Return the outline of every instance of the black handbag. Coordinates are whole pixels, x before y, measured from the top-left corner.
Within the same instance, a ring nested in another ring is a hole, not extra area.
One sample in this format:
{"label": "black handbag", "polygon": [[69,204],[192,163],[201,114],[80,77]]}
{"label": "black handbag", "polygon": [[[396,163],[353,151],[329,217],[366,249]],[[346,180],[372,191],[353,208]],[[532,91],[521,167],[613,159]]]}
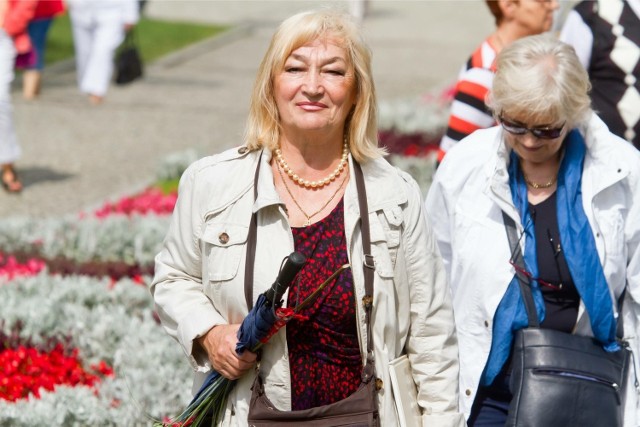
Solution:
{"label": "black handbag", "polygon": [[[510,385],[512,396],[506,426],[530,427],[576,427],[580,426],[605,427],[622,426],[627,382],[632,353],[626,342],[620,341],[621,349],[615,352],[606,352],[600,342],[591,337],[581,336],[554,330],[540,328],[528,277],[516,270],[529,322],[528,327],[517,331],[515,335],[512,359]],[[524,269],[524,264],[513,219],[503,212],[503,217],[515,264]],[[618,340],[623,336],[621,315],[618,321]],[[621,313],[624,292],[618,305]]]}
{"label": "black handbag", "polygon": [[[285,425],[300,425],[316,427],[329,426],[364,426],[379,427],[378,398],[379,383],[375,376],[374,354],[372,338],[371,317],[373,299],[374,265],[371,249],[367,202],[363,175],[360,165],[354,160],[354,174],[357,187],[361,221],[363,248],[365,259],[364,265],[365,295],[362,300],[365,311],[365,319],[367,327],[367,355],[361,378],[360,387],[347,398],[331,404],[304,410],[292,411],[279,410],[270,402],[265,393],[259,370],[253,383],[248,418],[249,425],[253,427],[273,427]],[[250,310],[252,305],[253,263],[255,255],[256,214],[254,212],[249,231],[247,247],[247,259],[245,267],[245,296]],[[257,189],[257,173],[254,189],[254,197]]]}
{"label": "black handbag", "polygon": [[116,51],[115,61],[115,83],[121,85],[127,84],[143,76],[143,63],[136,44],[134,30],[127,31],[127,33],[123,42]]}

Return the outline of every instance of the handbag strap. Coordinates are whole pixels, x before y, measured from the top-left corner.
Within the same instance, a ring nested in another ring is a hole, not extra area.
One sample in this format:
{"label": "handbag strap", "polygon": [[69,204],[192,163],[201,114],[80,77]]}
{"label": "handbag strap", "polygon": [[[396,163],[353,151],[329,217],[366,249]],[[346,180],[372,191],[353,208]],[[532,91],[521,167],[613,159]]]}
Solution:
{"label": "handbag strap", "polygon": [[137,39],[135,33],[135,28],[132,28],[127,31],[126,30],[125,37],[123,43],[124,46],[133,47],[135,47],[137,43]]}
{"label": "handbag strap", "polygon": [[[249,311],[253,308],[253,289],[254,269],[256,248],[257,226],[257,212],[253,212],[251,217],[247,241],[244,282],[245,296],[246,303]],[[262,156],[263,152],[261,150],[256,169],[254,179],[254,202],[257,200],[259,175]]]}
{"label": "handbag strap", "polygon": [[[365,313],[365,320],[367,327],[367,350],[366,365],[363,371],[363,381],[367,382],[375,375],[371,319],[373,299],[374,266],[374,259],[371,253],[370,229],[366,191],[362,169],[357,160],[353,159],[354,173],[358,196],[362,234],[364,282],[365,286],[365,294],[362,299]],[[248,309],[251,310],[253,306],[253,285],[257,230],[257,212],[252,212],[247,241],[244,283],[245,297]],[[256,169],[254,179],[254,202],[257,198],[257,191],[262,154],[261,152]]]}
{"label": "handbag strap", "polygon": [[[512,261],[519,267],[516,271],[516,276],[518,280],[529,322],[529,327],[539,327],[539,321],[531,289],[531,280],[522,272],[525,271],[524,262],[517,235],[515,221],[502,210],[503,219],[512,254]],[[616,327],[616,336],[621,340],[624,336],[624,328],[622,318],[622,311],[624,299],[626,292],[626,286],[617,301],[618,309],[618,317]]]}
{"label": "handbag strap", "polygon": [[358,197],[362,235],[363,257],[363,265],[365,292],[362,301],[365,313],[365,320],[367,327],[367,349],[366,364],[362,374],[362,378],[363,382],[367,382],[375,376],[372,326],[371,320],[373,301],[373,290],[375,263],[371,250],[369,215],[364,179],[360,164],[353,158],[354,172]]}
{"label": "handbag strap", "polygon": [[522,253],[517,235],[515,221],[502,210],[503,219],[511,250],[512,260],[519,268],[516,269],[516,275],[523,298],[525,309],[527,314],[529,327],[539,327],[539,321],[535,305],[530,286],[532,281],[522,272],[526,271]]}

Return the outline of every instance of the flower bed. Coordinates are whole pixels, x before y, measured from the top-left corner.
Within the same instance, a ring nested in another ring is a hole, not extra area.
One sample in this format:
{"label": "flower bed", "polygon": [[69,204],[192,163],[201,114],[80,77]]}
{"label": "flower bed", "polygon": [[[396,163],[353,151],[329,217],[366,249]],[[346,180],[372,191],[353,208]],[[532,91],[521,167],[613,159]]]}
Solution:
{"label": "flower bed", "polygon": [[82,387],[78,381],[57,381],[55,387],[41,387],[27,397],[13,401],[0,399],[0,425],[22,426],[41,425],[120,425],[150,422],[149,417],[157,419],[177,413],[189,399],[191,373],[178,347],[159,326],[153,311],[153,305],[146,287],[128,277],[115,282],[108,278],[52,275],[44,271],[37,275],[19,277],[0,287],[0,299],[3,303],[2,332],[12,338],[3,340],[6,348],[0,355],[13,354],[26,344],[34,348],[50,348],[53,342],[71,350],[78,367],[96,377],[89,387]]}
{"label": "flower bed", "polygon": [[115,202],[106,203],[95,213],[43,220],[16,218],[0,221],[0,300],[3,304],[0,320],[0,425],[21,426],[44,426],[97,425],[101,426],[148,425],[180,412],[190,400],[191,371],[178,346],[159,325],[147,286],[151,278],[153,261],[168,226],[168,215],[175,200],[175,189],[167,195],[154,188]]}
{"label": "flower bed", "polygon": [[409,173],[415,178],[425,197],[435,172],[439,143],[446,130],[449,112],[449,108],[453,95],[453,87],[448,87],[428,93],[416,98],[402,99],[380,103],[379,126],[381,130],[379,134],[380,145],[386,147],[390,155],[388,159],[392,164]]}

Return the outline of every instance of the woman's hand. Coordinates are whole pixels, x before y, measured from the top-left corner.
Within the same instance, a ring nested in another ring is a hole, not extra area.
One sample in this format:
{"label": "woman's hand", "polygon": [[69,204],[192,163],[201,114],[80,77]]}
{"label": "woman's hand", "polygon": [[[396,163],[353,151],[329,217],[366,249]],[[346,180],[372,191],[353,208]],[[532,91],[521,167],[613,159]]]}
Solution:
{"label": "woman's hand", "polygon": [[218,325],[209,330],[204,336],[197,338],[198,342],[206,352],[213,368],[223,376],[229,379],[234,380],[240,378],[243,374],[254,366],[257,355],[251,351],[245,350],[240,357],[235,350],[237,342],[237,334],[240,324],[234,324],[232,325]]}

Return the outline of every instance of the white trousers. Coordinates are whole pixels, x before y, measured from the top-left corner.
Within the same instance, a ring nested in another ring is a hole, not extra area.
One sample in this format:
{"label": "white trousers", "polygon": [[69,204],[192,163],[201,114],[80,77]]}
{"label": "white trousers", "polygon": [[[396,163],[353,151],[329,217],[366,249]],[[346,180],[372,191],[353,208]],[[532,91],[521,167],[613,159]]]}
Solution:
{"label": "white trousers", "polygon": [[6,164],[15,162],[20,157],[21,151],[17,139],[13,121],[13,114],[11,102],[11,83],[14,77],[14,66],[16,54],[12,39],[8,36],[4,30],[0,29],[0,164]]}
{"label": "white trousers", "polygon": [[84,93],[102,96],[107,92],[114,68],[113,62],[115,51],[124,39],[125,34],[121,11],[117,9],[84,7],[71,8],[70,13],[75,49],[78,88]]}

